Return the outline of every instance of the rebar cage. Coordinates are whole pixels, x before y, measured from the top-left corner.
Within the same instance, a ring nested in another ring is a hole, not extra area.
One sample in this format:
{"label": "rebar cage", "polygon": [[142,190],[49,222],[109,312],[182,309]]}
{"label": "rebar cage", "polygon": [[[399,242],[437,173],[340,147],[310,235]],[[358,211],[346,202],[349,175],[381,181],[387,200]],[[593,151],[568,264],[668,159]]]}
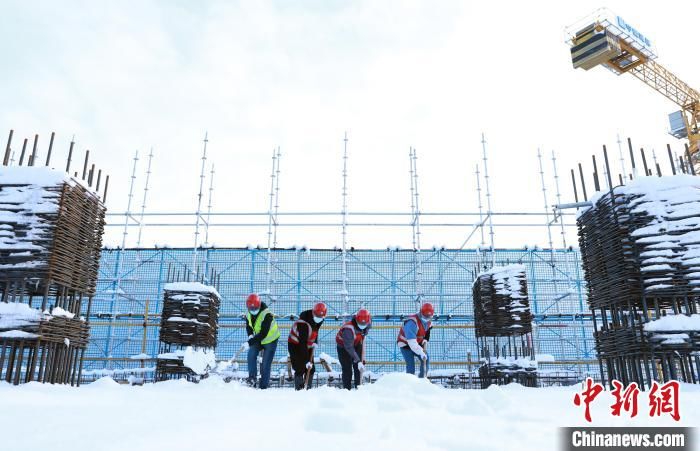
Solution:
{"label": "rebar cage", "polygon": [[[175,270],[187,275],[193,265],[193,248],[150,248],[146,249],[105,249],[102,253],[98,285],[90,313],[91,335],[84,362],[83,381],[88,382],[106,374],[118,378],[141,373],[147,379],[152,378],[158,349],[159,328],[164,286]],[[592,321],[586,305],[586,289],[578,250],[507,249],[494,251],[495,265],[518,263],[526,266],[530,305],[534,320],[533,333],[537,353],[553,356],[539,360],[541,372],[563,372],[581,377],[599,377],[593,337]],[[364,306],[373,314],[373,328],[367,341],[367,360],[371,371],[402,371],[405,367],[395,340],[403,317],[416,311],[416,256],[414,250],[349,250],[347,254],[349,314]],[[472,286],[475,276],[492,262],[491,252],[477,249],[452,250],[435,248],[420,251],[423,299],[434,303],[437,316],[431,336],[431,370],[448,369],[476,370],[479,364],[473,317]],[[327,303],[330,313],[319,335],[320,351],[336,357],[335,334],[343,319],[341,251],[337,250],[274,249],[272,256],[272,283],[269,296],[262,296],[277,316],[283,342],[292,323],[291,317],[321,300]],[[235,356],[246,336],[243,317],[246,295],[252,292],[264,293],[267,289],[267,248],[204,248],[197,251],[197,264],[201,274],[216,274],[218,289],[222,297],[216,355],[219,360],[230,359]],[[276,361],[286,357],[286,345],[277,347]],[[245,369],[245,356],[240,356],[241,370]],[[283,364],[276,363],[272,371],[283,369]]]}

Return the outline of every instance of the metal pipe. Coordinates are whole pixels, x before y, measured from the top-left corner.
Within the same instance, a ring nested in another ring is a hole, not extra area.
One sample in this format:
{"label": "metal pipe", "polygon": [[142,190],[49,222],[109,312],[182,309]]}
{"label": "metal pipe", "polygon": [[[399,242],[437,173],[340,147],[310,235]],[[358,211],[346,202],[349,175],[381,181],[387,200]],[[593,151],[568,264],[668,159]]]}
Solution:
{"label": "metal pipe", "polygon": [[[200,180],[198,196],[196,219],[194,237],[194,242],[192,260],[192,268],[197,271],[197,262],[199,239],[199,231],[201,216],[201,207],[203,192],[203,187],[205,175],[206,157],[208,138],[208,132],[205,132],[203,151],[201,158],[202,162],[200,174]],[[195,272],[195,279],[197,275]]]}
{"label": "metal pipe", "polygon": [[585,181],[583,173],[583,171],[581,163],[578,164],[578,165],[580,177],[584,200],[587,200],[588,198],[585,185]]}
{"label": "metal pipe", "polygon": [[89,155],[90,150],[86,150],[84,164],[81,180],[85,180],[87,174]]}
{"label": "metal pipe", "polygon": [[66,166],[66,173],[70,174],[70,168],[72,160],[74,145],[75,144],[74,140],[74,136],[73,136],[70,144],[68,156]]}
{"label": "metal pipe", "polygon": [[14,131],[12,128],[9,133],[4,156],[3,163],[4,166],[8,166],[10,157],[11,149],[11,144],[13,136]]}
{"label": "metal pipe", "polygon": [[688,163],[689,169],[690,167],[690,172],[692,175],[696,175],[695,166],[693,163],[689,150],[688,144],[686,142],[685,147],[685,152]]}
{"label": "metal pipe", "polygon": [[576,183],[575,174],[573,169],[571,169],[571,178],[574,192],[575,200],[578,204],[579,201]]}
{"label": "metal pipe", "polygon": [[54,141],[55,136],[55,132],[52,132],[51,134],[49,146],[46,161],[45,166],[49,166],[52,153],[52,149]]}
{"label": "metal pipe", "polygon": [[140,215],[138,235],[137,236],[137,248],[141,248],[141,241],[144,224],[144,216],[146,205],[147,196],[149,189],[149,185],[151,172],[151,168],[153,155],[153,149],[152,147],[149,153],[146,173],[146,177]]}
{"label": "metal pipe", "polygon": [[676,175],[676,171],[675,164],[672,153],[670,145],[671,144],[667,144],[667,149],[669,160],[673,175]]}
{"label": "metal pipe", "polygon": [[24,140],[22,149],[19,162],[19,166],[22,166],[24,161],[25,154],[28,141],[28,140],[26,137]]}
{"label": "metal pipe", "polygon": [[346,319],[350,316],[349,307],[348,279],[347,264],[347,177],[347,161],[348,157],[347,150],[347,145],[348,141],[347,132],[345,132],[343,143],[343,161],[342,178],[343,182],[342,187],[342,223],[341,234],[342,238],[341,263],[341,278],[342,287],[341,296],[343,308],[342,316]]}
{"label": "metal pipe", "polygon": [[484,175],[486,192],[487,206],[487,212],[489,223],[490,246],[491,248],[491,266],[495,266],[494,240],[494,236],[492,218],[491,197],[489,180],[488,171],[488,163],[486,149],[486,142],[484,133],[482,133],[482,150],[484,166]]}
{"label": "metal pipe", "polygon": [[35,165],[35,161],[37,149],[38,141],[38,134],[35,134],[35,136],[33,146],[33,150],[31,156],[30,155],[28,166],[33,166]]}

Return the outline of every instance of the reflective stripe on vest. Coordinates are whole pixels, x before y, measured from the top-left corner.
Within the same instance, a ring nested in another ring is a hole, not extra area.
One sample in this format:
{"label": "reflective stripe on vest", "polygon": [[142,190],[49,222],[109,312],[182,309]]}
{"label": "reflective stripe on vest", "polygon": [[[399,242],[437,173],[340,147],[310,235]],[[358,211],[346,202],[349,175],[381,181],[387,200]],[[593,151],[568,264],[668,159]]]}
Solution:
{"label": "reflective stripe on vest", "polygon": [[[260,333],[265,316],[272,314],[267,308],[259,313],[256,319],[255,324],[252,324],[252,317],[249,311],[247,314],[247,323],[253,330],[254,336]],[[276,322],[273,315],[269,330],[265,338],[261,342],[262,346],[263,345],[270,343],[276,340],[280,337],[280,333]]]}
{"label": "reflective stripe on vest", "polygon": [[419,319],[417,313],[409,316],[401,327],[397,338],[397,342],[408,344],[408,342],[405,336],[404,325],[409,321],[413,321],[417,326],[416,339],[418,344],[422,346],[426,332],[431,326],[431,321],[428,321],[428,325],[426,329],[423,325],[423,322]]}
{"label": "reflective stripe on vest", "polygon": [[342,331],[347,328],[351,330],[353,334],[353,345],[356,346],[361,343],[362,343],[364,336],[363,334],[357,332],[353,323],[350,321],[342,325],[338,332],[336,336],[336,342],[340,347],[344,346],[344,343],[342,335]]}
{"label": "reflective stripe on vest", "polygon": [[299,332],[298,328],[300,324],[306,325],[308,329],[307,348],[311,349],[318,335],[318,332],[313,330],[313,327],[307,322],[303,320],[299,319],[293,323],[292,327],[291,327],[288,339],[288,343],[291,343],[297,345],[299,344]]}

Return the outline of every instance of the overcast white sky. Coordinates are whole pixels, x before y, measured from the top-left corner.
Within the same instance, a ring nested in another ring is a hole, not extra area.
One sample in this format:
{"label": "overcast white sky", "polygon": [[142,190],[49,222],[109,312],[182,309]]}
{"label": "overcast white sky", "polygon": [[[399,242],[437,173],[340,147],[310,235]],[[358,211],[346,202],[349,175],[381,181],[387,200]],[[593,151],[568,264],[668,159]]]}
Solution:
{"label": "overcast white sky", "polygon": [[[537,148],[558,153],[564,200],[573,200],[568,170],[581,160],[590,168],[590,155],[605,143],[616,152],[615,135],[631,136],[636,144],[662,151],[668,141],[678,148],[682,144],[666,134],[667,116],[675,106],[631,76],[616,77],[600,67],[589,72],[573,70],[562,29],[599,6],[609,7],[655,42],[662,63],[694,87],[700,86],[695,40],[690,30],[697,29],[700,2],[685,2],[682,10],[656,2],[612,1],[600,6],[586,2],[458,1],[297,1],[201,1],[0,1],[0,54],[4,55],[0,89],[0,133],[15,128],[15,150],[23,138],[38,132],[43,156],[51,130],[58,132],[54,159],[60,167],[74,133],[81,152],[89,147],[97,164],[110,172],[109,211],[125,211],[131,159],[137,148],[144,156],[152,145],[155,155],[147,211],[195,211],[203,133],[209,131],[209,161],[216,164],[214,211],[266,211],[272,148],[282,147],[281,211],[339,211],[343,131],[349,132],[349,206],[352,211],[409,211],[408,146],[417,147],[422,211],[478,211],[473,170],[480,158],[480,131],[488,135],[494,211],[542,211],[543,203],[536,158]],[[370,247],[410,243],[410,229],[349,230],[350,245]],[[339,245],[338,229],[283,228],[279,233],[281,244]],[[232,245],[266,242],[265,228],[214,230],[211,242]],[[542,232],[497,230],[496,246],[546,243]],[[460,245],[468,228],[425,233],[423,245]],[[146,231],[145,242],[192,243],[192,230],[181,230],[178,234]],[[138,168],[136,206],[140,206],[144,159]],[[551,160],[546,159],[547,182],[551,185]],[[115,241],[120,234],[112,228],[107,241]]]}

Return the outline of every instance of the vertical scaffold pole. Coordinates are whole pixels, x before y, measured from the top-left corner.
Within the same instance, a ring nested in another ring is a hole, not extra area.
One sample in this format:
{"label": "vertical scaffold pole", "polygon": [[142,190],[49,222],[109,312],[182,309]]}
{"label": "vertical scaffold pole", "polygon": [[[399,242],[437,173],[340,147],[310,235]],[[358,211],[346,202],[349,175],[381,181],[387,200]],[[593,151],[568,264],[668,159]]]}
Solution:
{"label": "vertical scaffold pole", "polygon": [[215,174],[215,165],[212,163],[210,173],[210,185],[208,191],[207,217],[206,221],[205,230],[205,238],[204,243],[209,244],[209,230],[211,217],[211,213],[213,205],[214,180]]}
{"label": "vertical scaffold pole", "polygon": [[412,165],[412,169],[414,206],[414,212],[413,223],[415,230],[415,243],[414,252],[416,259],[416,263],[414,268],[415,282],[415,299],[418,309],[422,303],[423,296],[422,283],[422,266],[420,218],[420,209],[417,164],[417,152],[415,148],[412,148],[412,153],[411,157]]}
{"label": "vertical scaffold pole", "polygon": [[554,259],[553,252],[554,252],[551,228],[550,215],[545,181],[542,161],[542,157],[540,149],[538,147],[537,154],[538,160],[539,170],[541,181],[541,187],[543,195],[545,213],[545,217],[547,229],[549,250],[551,250],[551,264],[554,265]]}
{"label": "vertical scaffold pole", "polygon": [[[273,242],[272,246],[273,252],[271,256],[273,264],[272,269],[274,272],[274,265],[277,260],[277,256],[274,250],[278,248],[277,234],[278,228],[279,198],[279,185],[280,173],[281,151],[281,147],[278,146],[277,151],[277,165],[275,177],[275,193],[273,223]],[[270,292],[275,302],[277,299],[275,294],[275,278],[273,275],[270,285]]]}
{"label": "vertical scaffold pole", "polygon": [[205,175],[205,169],[207,157],[208,131],[205,134],[202,157],[201,158],[202,162],[200,174],[200,180],[197,206],[194,239],[192,266],[190,272],[194,275],[193,279],[197,281],[199,274],[199,268],[197,263],[199,240],[199,231],[201,216],[203,190]]}
{"label": "vertical scaffold pole", "polygon": [[487,156],[485,135],[482,133],[481,137],[483,160],[486,195],[487,205],[487,213],[489,224],[490,247],[491,251],[491,267],[495,266],[495,256],[494,235],[492,213],[491,197],[489,180],[488,169],[488,161]]}
{"label": "vertical scaffold pole", "polygon": [[[281,151],[281,147],[278,146],[277,151],[277,167],[275,181],[275,201],[273,223],[273,249],[276,249],[278,245],[277,237],[278,223],[279,201],[279,187],[280,171]],[[273,259],[274,261],[274,254]],[[274,279],[273,282],[274,285]]]}
{"label": "vertical scaffold pole", "polygon": [[628,179],[624,155],[622,147],[622,142],[620,138],[619,134],[617,134],[617,141],[619,153],[621,168],[623,177],[623,181],[626,183]]}
{"label": "vertical scaffold pole", "polygon": [[483,212],[482,194],[481,193],[482,189],[481,188],[479,165],[477,163],[475,173],[476,177],[477,193],[478,201],[480,232],[481,237],[480,246],[483,247],[485,246],[485,239],[483,223],[484,223]]}
{"label": "vertical scaffold pole", "polygon": [[139,221],[139,225],[136,248],[140,250],[141,244],[142,234],[144,226],[144,220],[147,197],[149,189],[149,185],[150,179],[153,155],[153,148],[151,148],[148,157],[148,161],[143,195],[140,216]]}
{"label": "vertical scaffold pole", "polygon": [[348,278],[347,265],[347,219],[348,215],[347,208],[347,161],[348,157],[347,150],[348,136],[347,138],[347,131],[344,136],[343,168],[342,175],[343,182],[342,189],[342,238],[341,261],[341,275],[342,281],[341,297],[343,305],[343,316],[346,320],[350,315],[349,308]]}
{"label": "vertical scaffold pole", "polygon": [[107,368],[112,370],[112,344],[114,336],[114,325],[116,317],[116,306],[118,297],[122,292],[121,287],[122,269],[127,236],[128,232],[129,222],[131,218],[131,208],[133,197],[133,192],[136,176],[136,170],[139,158],[137,149],[133,159],[133,165],[127,204],[125,215],[125,221],[122,236],[121,245],[118,252],[115,267],[114,281],[112,285],[112,290],[110,302],[110,318],[107,336],[108,336],[105,353],[107,356]]}
{"label": "vertical scaffold pole", "polygon": [[272,167],[270,179],[270,187],[268,209],[267,254],[266,252],[266,293],[272,302],[273,296],[271,291],[272,275],[272,255],[273,233],[275,194],[275,190],[277,171],[277,149],[273,149],[272,156]]}

